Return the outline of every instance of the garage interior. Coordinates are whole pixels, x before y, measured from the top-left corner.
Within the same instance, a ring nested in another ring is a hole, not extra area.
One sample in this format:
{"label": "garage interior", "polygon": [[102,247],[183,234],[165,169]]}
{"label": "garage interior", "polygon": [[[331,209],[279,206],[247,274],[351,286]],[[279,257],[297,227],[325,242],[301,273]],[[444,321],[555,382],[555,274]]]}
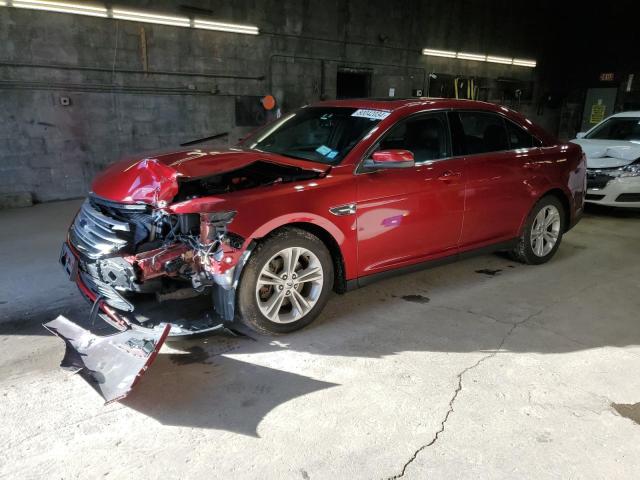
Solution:
{"label": "garage interior", "polygon": [[[583,220],[567,234],[555,258],[544,266],[521,265],[502,255],[486,255],[382,281],[343,295],[334,295],[317,321],[299,332],[280,337],[219,335],[165,344],[157,360],[127,399],[107,406],[85,382],[58,368],[65,346],[41,326],[59,315],[82,318],[92,310],[58,265],[60,245],[95,176],[115,160],[144,152],[192,145],[216,150],[232,146],[256,128],[301,106],[322,100],[367,97],[458,97],[492,102],[517,110],[565,142],[615,112],[640,110],[640,57],[636,54],[638,2],[620,1],[593,9],[583,3],[438,0],[379,1],[293,0],[60,2],[0,0],[0,291],[0,416],[0,476],[8,478],[147,477],[280,478],[636,478],[640,469],[640,314],[640,211],[588,206]],[[266,109],[266,96],[275,97],[275,108]]]}

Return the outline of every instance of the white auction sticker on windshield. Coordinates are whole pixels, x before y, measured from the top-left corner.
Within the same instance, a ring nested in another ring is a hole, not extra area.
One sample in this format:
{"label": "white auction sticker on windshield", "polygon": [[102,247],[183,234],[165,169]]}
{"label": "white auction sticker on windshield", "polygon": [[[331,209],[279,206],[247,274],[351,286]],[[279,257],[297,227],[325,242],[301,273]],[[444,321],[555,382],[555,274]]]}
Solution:
{"label": "white auction sticker on windshield", "polygon": [[378,110],[362,109],[358,109],[350,116],[355,117],[360,117],[372,119],[377,120],[382,120],[389,116],[391,112]]}

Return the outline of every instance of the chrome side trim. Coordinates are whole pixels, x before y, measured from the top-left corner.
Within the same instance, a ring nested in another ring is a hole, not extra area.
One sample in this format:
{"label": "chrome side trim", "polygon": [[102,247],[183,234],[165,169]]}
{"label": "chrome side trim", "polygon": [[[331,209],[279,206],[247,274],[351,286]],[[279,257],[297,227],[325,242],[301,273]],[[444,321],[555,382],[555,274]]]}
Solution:
{"label": "chrome side trim", "polygon": [[337,216],[341,216],[352,215],[356,213],[357,209],[357,205],[354,203],[342,205],[329,208],[329,212]]}

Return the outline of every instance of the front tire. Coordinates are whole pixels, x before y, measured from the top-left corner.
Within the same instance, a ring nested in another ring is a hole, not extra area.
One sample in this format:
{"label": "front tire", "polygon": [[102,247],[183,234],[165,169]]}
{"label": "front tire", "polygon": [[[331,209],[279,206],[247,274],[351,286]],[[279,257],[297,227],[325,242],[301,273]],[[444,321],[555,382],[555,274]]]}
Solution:
{"label": "front tire", "polygon": [[550,260],[555,254],[561,242],[565,226],[565,213],[563,205],[558,198],[552,195],[547,195],[536,203],[528,216],[517,246],[511,253],[513,259],[526,264],[542,264]]}
{"label": "front tire", "polygon": [[239,320],[253,330],[267,334],[279,334],[288,333],[303,328],[314,320],[325,306],[333,287],[334,277],[333,260],[328,250],[322,241],[308,232],[297,228],[285,228],[270,236],[256,247],[243,271],[237,296]]}

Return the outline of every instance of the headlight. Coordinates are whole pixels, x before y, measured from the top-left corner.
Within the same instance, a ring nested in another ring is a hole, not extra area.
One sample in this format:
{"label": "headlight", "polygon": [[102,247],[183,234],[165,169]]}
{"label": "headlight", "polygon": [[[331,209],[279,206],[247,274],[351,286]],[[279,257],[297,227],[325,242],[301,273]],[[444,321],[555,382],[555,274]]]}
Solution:
{"label": "headlight", "polygon": [[633,177],[640,176],[640,163],[636,162],[634,162],[634,163],[621,168],[620,171],[620,176],[621,178],[626,177]]}

